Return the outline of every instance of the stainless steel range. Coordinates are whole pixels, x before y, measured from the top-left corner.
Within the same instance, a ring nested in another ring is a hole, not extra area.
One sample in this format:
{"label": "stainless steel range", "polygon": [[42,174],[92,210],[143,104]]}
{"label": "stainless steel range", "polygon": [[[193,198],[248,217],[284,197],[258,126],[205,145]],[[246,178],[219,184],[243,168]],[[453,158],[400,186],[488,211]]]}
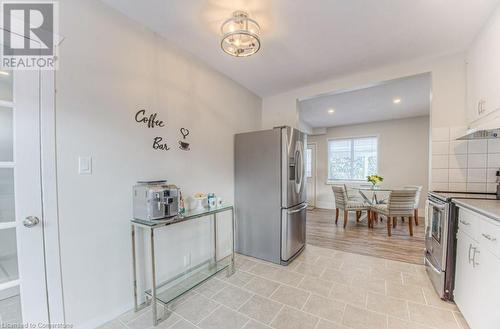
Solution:
{"label": "stainless steel range", "polygon": [[440,297],[445,300],[453,300],[456,250],[456,238],[458,214],[458,209],[453,202],[454,199],[496,199],[498,195],[492,194],[457,192],[445,192],[435,191],[428,193],[426,221],[425,240],[426,251],[425,254],[425,262],[427,273]]}

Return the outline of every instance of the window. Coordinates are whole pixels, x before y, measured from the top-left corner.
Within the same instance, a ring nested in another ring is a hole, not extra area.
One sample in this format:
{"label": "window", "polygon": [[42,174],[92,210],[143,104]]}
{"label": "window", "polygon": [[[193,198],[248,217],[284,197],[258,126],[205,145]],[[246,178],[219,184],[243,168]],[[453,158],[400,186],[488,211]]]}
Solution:
{"label": "window", "polygon": [[311,178],[312,176],[312,150],[311,148],[307,148],[306,150],[305,157],[305,168],[306,178]]}
{"label": "window", "polygon": [[328,180],[365,180],[367,176],[372,175],[377,173],[377,151],[378,137],[364,137],[362,138],[336,139],[328,141]]}

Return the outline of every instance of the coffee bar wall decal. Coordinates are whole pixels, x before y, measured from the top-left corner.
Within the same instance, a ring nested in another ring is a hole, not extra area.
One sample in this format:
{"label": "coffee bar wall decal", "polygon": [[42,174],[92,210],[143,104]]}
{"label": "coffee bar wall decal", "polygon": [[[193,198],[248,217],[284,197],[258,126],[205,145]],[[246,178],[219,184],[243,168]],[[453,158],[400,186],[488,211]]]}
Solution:
{"label": "coffee bar wall decal", "polygon": [[142,109],[135,114],[135,118],[136,122],[140,123],[144,123],[146,124],[148,128],[163,127],[165,125],[163,121],[158,119],[157,118],[158,113],[154,113],[149,115],[149,118],[146,114],[146,110]]}
{"label": "coffee bar wall decal", "polygon": [[158,150],[162,150],[166,151],[170,150],[170,148],[167,143],[162,143],[163,139],[163,138],[158,136],[153,139],[153,149]]}
{"label": "coffee bar wall decal", "polygon": [[185,141],[187,136],[189,135],[189,130],[185,128],[181,128],[180,131],[181,134],[183,138],[183,140],[179,140],[179,148],[184,151],[188,151],[190,150],[189,145],[189,143]]}
{"label": "coffee bar wall decal", "polygon": [[[137,123],[144,125],[148,128],[165,128],[165,123],[158,118],[158,113],[154,113],[148,115],[145,109],[140,109],[142,110],[137,111],[134,118]],[[160,150],[167,151],[171,149],[167,142],[164,138],[160,136],[153,137],[152,146],[153,150]],[[186,140],[186,138],[189,134],[189,130],[186,128],[181,128],[180,132],[182,136],[182,140],[179,140],[179,149],[186,151],[190,150],[189,144]]]}
{"label": "coffee bar wall decal", "polygon": [[183,139],[187,139],[186,138],[189,134],[189,130],[185,128],[181,128],[180,131],[183,137]]}

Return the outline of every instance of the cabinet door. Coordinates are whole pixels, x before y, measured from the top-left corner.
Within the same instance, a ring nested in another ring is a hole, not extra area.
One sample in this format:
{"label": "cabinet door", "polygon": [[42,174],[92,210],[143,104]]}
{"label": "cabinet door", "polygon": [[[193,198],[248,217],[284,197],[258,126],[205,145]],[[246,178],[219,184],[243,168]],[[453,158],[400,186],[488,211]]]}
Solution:
{"label": "cabinet door", "polygon": [[467,92],[466,90],[467,98],[467,118],[469,123],[473,122],[479,118],[480,95],[479,90],[482,82],[479,76],[480,76],[478,59],[476,54],[473,50],[468,54],[467,65]]}
{"label": "cabinet door", "polygon": [[471,262],[473,255],[474,248],[478,245],[467,235],[460,231],[458,232],[457,239],[457,251],[456,262],[455,285],[454,295],[455,297],[455,302],[467,321],[471,326],[471,328],[481,328],[472,325],[475,319],[475,312],[477,312],[477,301],[478,291],[477,287],[479,282]]}
{"label": "cabinet door", "polygon": [[500,83],[500,64],[499,60],[500,54],[500,10],[497,10],[484,27],[472,45],[467,55],[467,111],[469,122],[474,121],[494,111],[500,109],[500,94],[497,89]]}
{"label": "cabinet door", "polygon": [[500,75],[500,65],[499,61],[500,55],[500,12],[498,9],[489,21],[487,25],[478,41],[479,49],[482,54],[481,59],[483,61],[478,64],[482,67],[481,74],[482,85],[485,101],[485,114],[500,109],[500,97],[499,93]]}
{"label": "cabinet door", "polygon": [[472,328],[491,329],[496,329],[500,328],[500,314],[498,310],[500,303],[500,282],[498,278],[500,271],[500,260],[488,250],[482,247],[481,248],[475,257],[475,270],[478,274],[479,290],[479,294],[480,298],[476,300],[476,311],[480,316],[475,317],[474,324],[470,323]]}

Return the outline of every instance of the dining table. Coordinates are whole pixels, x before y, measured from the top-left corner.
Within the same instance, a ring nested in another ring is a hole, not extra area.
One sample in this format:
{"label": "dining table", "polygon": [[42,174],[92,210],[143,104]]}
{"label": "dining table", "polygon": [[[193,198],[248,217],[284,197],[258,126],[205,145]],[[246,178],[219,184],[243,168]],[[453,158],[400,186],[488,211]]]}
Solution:
{"label": "dining table", "polygon": [[[391,191],[396,190],[401,190],[405,188],[396,188],[388,186],[374,186],[360,185],[358,186],[349,186],[348,188],[353,190],[357,190],[360,195],[367,204],[371,205],[388,203],[387,202],[388,197]],[[377,195],[377,192],[383,194],[382,198]]]}
{"label": "dining table", "polygon": [[[358,191],[363,200],[369,205],[386,204],[388,201],[389,196],[392,191],[399,190],[404,190],[404,187],[381,186],[375,185],[376,186],[368,185],[359,185],[355,186],[349,186],[346,188]],[[363,221],[368,218],[367,214],[360,217],[359,221]],[[382,194],[382,196],[379,195]]]}

